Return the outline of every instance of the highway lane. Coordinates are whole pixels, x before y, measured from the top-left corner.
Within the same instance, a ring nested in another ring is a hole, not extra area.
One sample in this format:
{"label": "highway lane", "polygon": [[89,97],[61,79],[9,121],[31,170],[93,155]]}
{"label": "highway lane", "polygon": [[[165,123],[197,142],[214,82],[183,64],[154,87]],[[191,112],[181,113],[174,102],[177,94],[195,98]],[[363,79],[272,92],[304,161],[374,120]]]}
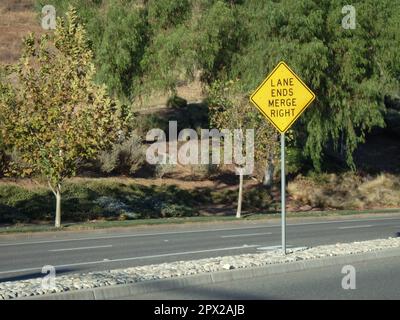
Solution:
{"label": "highway lane", "polygon": [[[100,232],[56,233],[28,236],[0,237],[0,281],[6,281],[40,276],[41,268],[45,265],[55,265],[58,274],[75,272],[103,270],[166,262],[245,253],[258,252],[260,247],[272,247],[280,245],[280,226],[278,222],[266,222],[253,221],[240,223],[215,223],[211,225],[190,224],[178,226],[150,227],[124,230],[104,230]],[[347,242],[396,236],[400,231],[400,216],[330,220],[315,220],[305,219],[304,221],[288,222],[287,233],[287,242],[289,246],[311,246],[341,242]]]}

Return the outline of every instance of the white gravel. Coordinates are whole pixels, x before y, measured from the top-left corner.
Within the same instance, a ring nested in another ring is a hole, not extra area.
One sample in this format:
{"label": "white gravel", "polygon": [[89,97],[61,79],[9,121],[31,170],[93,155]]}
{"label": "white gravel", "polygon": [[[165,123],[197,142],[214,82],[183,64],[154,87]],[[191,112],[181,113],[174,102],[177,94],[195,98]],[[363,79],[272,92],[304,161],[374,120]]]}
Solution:
{"label": "white gravel", "polygon": [[43,289],[42,284],[42,278],[38,278],[19,281],[13,281],[0,283],[0,299],[11,299],[15,298],[76,290],[153,280],[167,278],[191,275],[202,273],[243,268],[262,266],[270,264],[287,263],[302,260],[315,259],[332,256],[338,256],[368,252],[392,248],[400,248],[400,238],[390,238],[386,239],[382,239],[349,243],[340,243],[333,245],[326,245],[309,248],[288,249],[288,253],[285,257],[279,250],[250,254],[244,254],[233,256],[228,256],[187,261],[179,261],[168,263],[135,267],[124,269],[107,270],[107,271],[72,274],[57,276],[55,280],[55,287],[51,289]]}

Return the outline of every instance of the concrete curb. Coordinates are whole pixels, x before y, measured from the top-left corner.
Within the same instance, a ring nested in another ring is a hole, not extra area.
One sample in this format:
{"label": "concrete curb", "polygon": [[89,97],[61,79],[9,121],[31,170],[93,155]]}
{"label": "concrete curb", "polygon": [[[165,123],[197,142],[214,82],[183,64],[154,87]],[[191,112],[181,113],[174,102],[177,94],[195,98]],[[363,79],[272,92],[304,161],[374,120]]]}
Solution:
{"label": "concrete curb", "polygon": [[19,298],[15,300],[103,300],[114,299],[154,292],[183,288],[183,287],[201,285],[237,280],[275,274],[299,271],[312,268],[319,268],[328,266],[354,263],[383,258],[396,257],[400,257],[400,248],[392,248],[364,253],[306,260],[287,263],[273,264],[260,267],[247,268],[205,273],[190,276],[178,277],[120,285],[100,287],[83,290],[70,291],[59,293]]}

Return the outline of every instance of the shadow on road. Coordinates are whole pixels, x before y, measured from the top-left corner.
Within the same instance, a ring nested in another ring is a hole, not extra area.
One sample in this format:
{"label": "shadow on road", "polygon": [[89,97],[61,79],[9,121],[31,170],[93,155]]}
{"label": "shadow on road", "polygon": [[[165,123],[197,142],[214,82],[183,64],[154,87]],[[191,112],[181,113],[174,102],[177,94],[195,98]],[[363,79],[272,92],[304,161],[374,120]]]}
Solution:
{"label": "shadow on road", "polygon": [[[120,300],[128,299],[131,300],[145,300],[149,299],[154,300],[175,300],[173,299],[182,300],[180,299],[200,300],[204,299],[209,300],[270,300],[281,299],[278,297],[271,297],[268,293],[254,294],[247,292],[242,292],[228,288],[214,288],[214,284],[197,286],[188,286],[177,289],[171,289],[171,284],[167,283],[160,283],[156,282],[153,284],[151,283],[147,283],[146,287],[154,292],[126,297],[119,299]],[[150,288],[152,284],[155,288]]]}
{"label": "shadow on road", "polygon": [[[0,275],[0,283],[4,282],[13,281],[18,281],[45,277],[48,273],[34,272],[35,273],[30,273],[19,275],[7,277],[1,277]],[[63,269],[61,270],[56,270],[56,276],[61,274],[71,272],[75,270],[73,269]]]}

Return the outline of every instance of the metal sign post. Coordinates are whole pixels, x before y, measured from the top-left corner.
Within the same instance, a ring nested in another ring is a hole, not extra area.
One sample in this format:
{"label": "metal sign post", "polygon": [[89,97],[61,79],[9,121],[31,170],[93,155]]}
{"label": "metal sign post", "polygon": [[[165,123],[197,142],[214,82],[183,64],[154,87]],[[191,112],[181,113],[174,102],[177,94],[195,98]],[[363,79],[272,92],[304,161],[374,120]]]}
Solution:
{"label": "metal sign post", "polygon": [[289,67],[285,62],[281,61],[258,87],[250,97],[250,100],[281,134],[281,221],[282,243],[282,251],[286,255],[286,214],[285,210],[286,205],[285,192],[285,132],[288,130],[315,98],[315,95],[299,77]]}
{"label": "metal sign post", "polygon": [[284,255],[286,255],[286,214],[285,209],[286,205],[285,186],[285,133],[281,133],[281,228],[282,246],[282,250]]}

